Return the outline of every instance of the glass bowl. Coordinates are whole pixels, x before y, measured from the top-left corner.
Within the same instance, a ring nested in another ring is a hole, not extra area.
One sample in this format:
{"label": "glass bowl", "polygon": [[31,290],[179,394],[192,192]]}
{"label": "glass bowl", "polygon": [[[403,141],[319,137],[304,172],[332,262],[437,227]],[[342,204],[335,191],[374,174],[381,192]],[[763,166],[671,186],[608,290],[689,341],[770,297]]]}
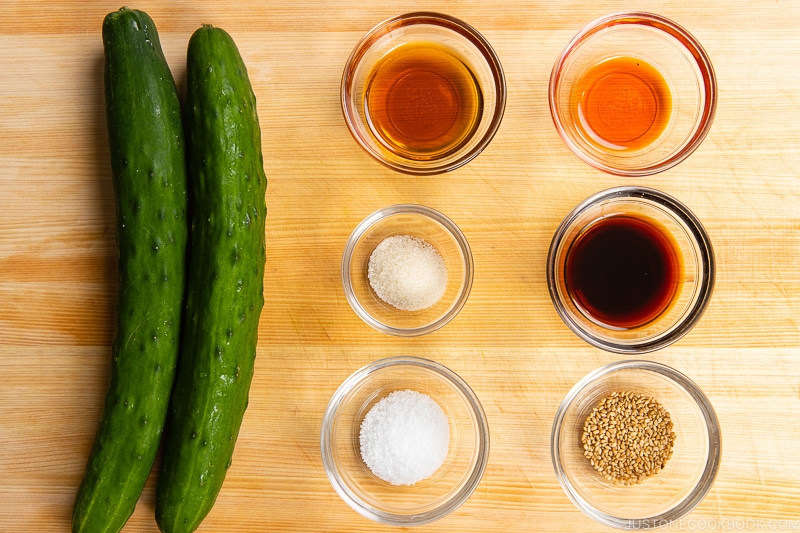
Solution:
{"label": "glass bowl", "polygon": [[[552,118],[559,134],[572,152],[594,168],[613,174],[625,176],[642,176],[657,173],[672,167],[687,158],[701,143],[709,131],[715,113],[717,97],[716,77],[710,60],[699,42],[682,27],[664,17],[647,13],[623,13],[605,16],[589,24],[570,41],[553,67],[549,87],[549,101]],[[630,77],[593,77],[599,64],[622,58],[634,58],[638,68],[629,71]],[[617,128],[612,136],[598,136],[590,125],[610,124],[612,128],[630,127],[627,133]],[[658,84],[638,85],[647,79],[645,68],[649,63],[663,79]],[[638,128],[651,124],[653,104],[660,110],[659,126],[646,131]],[[636,118],[648,117],[648,124],[634,127]],[[671,105],[663,98],[664,82],[671,97]],[[600,95],[593,104],[588,99],[592,90]],[[643,61],[647,64],[639,69],[638,61]]]}
{"label": "glass bowl", "polygon": [[[347,300],[358,316],[375,329],[388,334],[407,337],[419,336],[439,329],[455,317],[467,301],[473,281],[473,260],[466,238],[455,223],[441,213],[425,206],[410,204],[402,204],[383,208],[366,217],[353,231],[345,247],[342,262],[342,283]],[[443,260],[447,270],[447,283],[444,294],[438,302],[429,308],[416,311],[399,310],[380,299],[371,286],[368,277],[369,260],[373,251],[384,239],[397,235],[406,235],[422,239],[435,248]]]}
{"label": "glass bowl", "polygon": [[[613,352],[627,354],[640,354],[660,349],[673,343],[685,335],[698,322],[709,302],[715,279],[715,262],[711,242],[701,223],[689,209],[673,197],[654,189],[635,186],[624,186],[599,192],[584,201],[568,214],[557,229],[550,246],[547,261],[547,279],[550,296],[557,311],[567,326],[582,339],[595,346]],[[658,228],[670,240],[676,268],[673,295],[660,314],[640,325],[633,327],[619,327],[602,321],[588,311],[573,294],[566,271],[568,259],[577,242],[600,222],[607,221],[613,217],[622,217],[645,221]]]}
{"label": "glass bowl", "polygon": [[[556,473],[563,490],[579,509],[602,524],[623,529],[644,529],[662,527],[692,511],[703,499],[712,485],[719,468],[721,453],[721,440],[719,423],[710,401],[691,380],[676,370],[655,362],[632,360],[613,363],[595,370],[582,379],[570,390],[557,411],[551,435],[551,454]],[[637,484],[627,486],[614,484],[598,473],[585,456],[581,439],[584,421],[602,398],[625,390],[655,398],[671,416],[675,438],[672,456],[658,473]]]}
{"label": "glass bowl", "polygon": [[[450,16],[428,12],[416,12],[393,17],[379,24],[364,36],[354,49],[345,66],[341,86],[341,103],[347,126],[357,142],[369,155],[382,164],[399,172],[417,175],[433,175],[453,170],[469,162],[484,150],[496,133],[504,113],[506,98],[505,78],[498,57],[484,37],[468,24]],[[383,120],[378,103],[381,94],[388,94],[386,102],[394,102],[392,120]],[[409,58],[408,68],[419,67],[417,72],[408,71],[389,77],[387,68],[393,64],[399,65],[402,57]],[[436,62],[426,63],[424,48],[438,51]],[[449,113],[457,108],[461,110],[472,109],[464,114],[464,122]],[[393,83],[386,90],[387,84],[377,81],[381,72]],[[383,123],[396,124],[397,128],[381,128]],[[452,136],[451,142],[435,142]]]}
{"label": "glass bowl", "polygon": [[[435,362],[415,357],[393,357],[374,362],[361,368],[344,381],[330,400],[323,420],[321,434],[321,450],[325,471],[334,489],[347,504],[361,515],[384,524],[406,526],[425,524],[441,518],[456,509],[467,500],[479,483],[486,467],[489,450],[489,433],[485,415],[480,402],[466,382],[449,369]],[[393,485],[377,477],[367,468],[360,455],[359,435],[361,422],[374,404],[391,392],[408,389],[426,394],[436,401],[448,417],[450,428],[449,450],[443,465],[430,477],[413,485]]]}

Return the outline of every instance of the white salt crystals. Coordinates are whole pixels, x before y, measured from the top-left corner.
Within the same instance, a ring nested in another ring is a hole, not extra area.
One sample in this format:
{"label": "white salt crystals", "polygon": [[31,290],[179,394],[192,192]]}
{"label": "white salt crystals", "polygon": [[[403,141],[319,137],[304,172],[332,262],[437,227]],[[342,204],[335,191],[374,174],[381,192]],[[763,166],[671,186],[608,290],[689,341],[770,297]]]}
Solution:
{"label": "white salt crystals", "polygon": [[370,285],[381,300],[398,309],[408,311],[417,311],[431,307],[444,295],[447,284],[447,270],[444,261],[439,253],[432,245],[420,238],[407,235],[398,235],[386,238],[374,249],[370,257],[368,267],[368,277]]}
{"label": "white salt crystals", "polygon": [[450,432],[448,419],[438,403],[429,396],[412,390],[393,391],[374,405],[363,420],[360,430],[360,449],[362,458],[367,466],[377,477],[394,485],[412,485],[433,475],[444,462],[448,452]]}

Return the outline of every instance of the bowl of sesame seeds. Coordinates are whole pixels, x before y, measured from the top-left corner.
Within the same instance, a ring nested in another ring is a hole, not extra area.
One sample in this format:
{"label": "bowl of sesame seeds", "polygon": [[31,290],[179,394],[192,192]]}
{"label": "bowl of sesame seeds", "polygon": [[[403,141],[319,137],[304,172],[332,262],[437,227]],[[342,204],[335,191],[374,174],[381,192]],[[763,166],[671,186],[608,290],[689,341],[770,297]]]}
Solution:
{"label": "bowl of sesame seeds", "polygon": [[703,499],[712,486],[720,464],[721,440],[719,423],[711,403],[699,387],[685,375],[663,364],[640,360],[629,360],[609,364],[588,374],[569,391],[556,414],[551,436],[551,454],[556,474],[565,493],[582,512],[603,524],[622,529],[648,529],[662,527],[692,511]]}

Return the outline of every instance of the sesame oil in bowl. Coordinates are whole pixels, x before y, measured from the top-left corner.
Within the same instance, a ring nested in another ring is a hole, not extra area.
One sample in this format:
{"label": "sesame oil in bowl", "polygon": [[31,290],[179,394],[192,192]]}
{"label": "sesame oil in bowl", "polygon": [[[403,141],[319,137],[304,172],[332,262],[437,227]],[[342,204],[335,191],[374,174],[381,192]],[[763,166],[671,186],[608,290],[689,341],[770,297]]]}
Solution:
{"label": "sesame oil in bowl", "polygon": [[415,42],[398,46],[379,61],[368,76],[365,94],[364,109],[372,132],[386,148],[399,156],[417,160],[436,159],[458,150],[472,135],[479,124],[483,105],[481,89],[472,71],[452,50],[433,42]]}
{"label": "sesame oil in bowl", "polygon": [[461,167],[479,155],[490,143],[501,123],[506,103],[506,82],[499,59],[489,43],[475,28],[451,16],[430,12],[413,12],[387,19],[370,30],[355,47],[346,64],[342,77],[341,94],[342,110],[347,126],[357,143],[376,161],[396,171],[413,175],[437,175]]}

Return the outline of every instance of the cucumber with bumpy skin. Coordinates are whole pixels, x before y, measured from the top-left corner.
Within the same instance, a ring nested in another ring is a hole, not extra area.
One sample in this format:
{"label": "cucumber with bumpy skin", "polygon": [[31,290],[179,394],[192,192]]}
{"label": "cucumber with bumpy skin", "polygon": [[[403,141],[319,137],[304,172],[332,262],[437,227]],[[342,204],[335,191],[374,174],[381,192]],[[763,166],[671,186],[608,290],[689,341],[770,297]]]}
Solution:
{"label": "cucumber with bumpy skin", "polygon": [[188,45],[186,117],[187,165],[194,202],[187,301],[179,367],[170,407],[170,419],[157,493],[156,518],[160,529],[167,533],[193,532],[212,508],[228,470],[248,400],[255,359],[259,317],[263,306],[263,281],[265,258],[266,177],[263,168],[260,131],[254,96],[243,61],[233,40],[224,30],[205,25],[194,33]]}
{"label": "cucumber with bumpy skin", "polygon": [[125,8],[107,15],[102,28],[105,58],[105,102],[117,217],[116,234],[118,250],[118,296],[115,338],[112,349],[112,364],[107,393],[95,441],[74,504],[71,530],[75,533],[118,532],[130,517],[147,479],[159,447],[175,373],[184,290],[188,226],[186,218],[187,202],[184,142],[180,107],[176,87],[161,49],[155,25],[146,13]]}

